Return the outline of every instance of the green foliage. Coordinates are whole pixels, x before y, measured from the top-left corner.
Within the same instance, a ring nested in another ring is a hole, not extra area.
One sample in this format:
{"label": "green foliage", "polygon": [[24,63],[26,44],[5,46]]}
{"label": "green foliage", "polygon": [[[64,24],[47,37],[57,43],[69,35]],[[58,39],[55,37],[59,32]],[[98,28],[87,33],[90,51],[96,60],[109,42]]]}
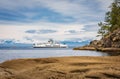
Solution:
{"label": "green foliage", "polygon": [[100,22],[100,23],[97,24],[101,27],[100,28],[98,31],[98,34],[102,35],[100,36],[104,36],[109,32],[110,26],[108,24]]}
{"label": "green foliage", "polygon": [[98,25],[100,26],[100,28],[98,32],[98,34],[102,35],[103,36],[104,36],[110,32],[112,32],[117,29],[120,28],[120,6],[118,4],[120,3],[118,3],[115,1],[114,1],[111,6],[111,11],[107,12],[105,18],[105,22],[104,23],[100,22]]}
{"label": "green foliage", "polygon": [[112,10],[110,15],[111,19],[110,22],[111,26],[110,30],[111,32],[118,28],[120,25],[120,17],[119,19],[120,15],[120,7],[116,4],[118,3],[113,3],[112,6],[111,10]]}

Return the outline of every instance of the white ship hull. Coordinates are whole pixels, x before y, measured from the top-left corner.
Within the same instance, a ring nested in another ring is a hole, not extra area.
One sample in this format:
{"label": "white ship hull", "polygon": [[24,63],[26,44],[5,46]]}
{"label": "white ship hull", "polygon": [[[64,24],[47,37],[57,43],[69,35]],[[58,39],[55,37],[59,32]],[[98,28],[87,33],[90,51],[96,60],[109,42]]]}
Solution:
{"label": "white ship hull", "polygon": [[67,47],[41,47],[35,46],[32,48],[69,48]]}
{"label": "white ship hull", "polygon": [[51,40],[46,43],[35,43],[33,46],[33,48],[68,48],[68,46],[64,44],[53,42],[55,41]]}

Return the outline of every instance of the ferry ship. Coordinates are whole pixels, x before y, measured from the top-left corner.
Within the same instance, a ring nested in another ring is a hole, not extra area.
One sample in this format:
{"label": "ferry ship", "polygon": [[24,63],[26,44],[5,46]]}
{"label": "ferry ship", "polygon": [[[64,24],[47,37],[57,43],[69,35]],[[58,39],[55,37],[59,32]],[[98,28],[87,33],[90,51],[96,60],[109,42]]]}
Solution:
{"label": "ferry ship", "polygon": [[34,43],[33,46],[35,48],[67,48],[69,47],[65,44],[59,43],[53,40],[54,39],[49,39],[48,42],[44,43]]}

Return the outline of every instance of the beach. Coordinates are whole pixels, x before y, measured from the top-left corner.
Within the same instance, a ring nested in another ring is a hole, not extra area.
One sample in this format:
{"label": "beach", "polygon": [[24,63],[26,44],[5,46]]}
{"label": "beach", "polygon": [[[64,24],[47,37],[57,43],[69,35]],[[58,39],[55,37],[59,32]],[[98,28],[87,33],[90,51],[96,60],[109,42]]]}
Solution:
{"label": "beach", "polygon": [[0,64],[0,79],[119,79],[120,77],[120,56],[86,56],[72,56],[70,57],[61,57],[43,58],[38,58],[28,59],[30,58],[24,59],[17,59],[6,61]]}

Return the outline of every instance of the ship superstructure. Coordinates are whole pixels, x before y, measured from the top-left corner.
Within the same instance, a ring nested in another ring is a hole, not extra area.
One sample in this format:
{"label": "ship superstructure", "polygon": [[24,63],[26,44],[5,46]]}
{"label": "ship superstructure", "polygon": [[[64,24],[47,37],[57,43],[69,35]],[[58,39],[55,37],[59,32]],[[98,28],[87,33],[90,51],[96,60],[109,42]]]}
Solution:
{"label": "ship superstructure", "polygon": [[49,39],[48,42],[44,43],[37,43],[33,44],[33,47],[36,48],[65,48],[69,47],[65,44],[60,43],[53,40],[54,39]]}

